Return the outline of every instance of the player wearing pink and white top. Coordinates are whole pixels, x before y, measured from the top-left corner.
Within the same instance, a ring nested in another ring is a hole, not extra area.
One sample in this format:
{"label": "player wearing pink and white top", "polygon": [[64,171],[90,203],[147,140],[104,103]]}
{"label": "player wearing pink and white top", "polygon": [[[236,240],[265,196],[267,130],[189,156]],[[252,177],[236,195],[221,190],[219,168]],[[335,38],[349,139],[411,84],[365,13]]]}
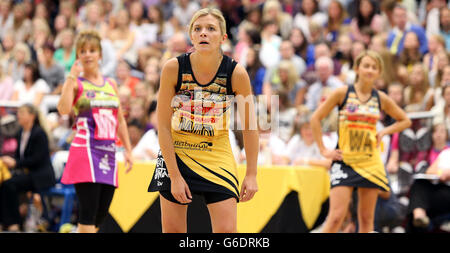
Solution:
{"label": "player wearing pink and white top", "polygon": [[69,157],[61,181],[65,184],[74,184],[79,202],[79,209],[78,232],[89,233],[96,232],[107,214],[115,189],[118,185],[117,174],[117,167],[115,159],[116,145],[116,140],[120,139],[125,149],[124,155],[127,172],[131,169],[132,164],[131,155],[131,147],[126,124],[120,105],[116,84],[113,79],[104,78],[100,72],[99,63],[101,56],[101,39],[96,31],[83,31],[78,36],[76,43],[76,49],[77,59],[65,81],[59,103],[57,108],[60,114],[69,114],[73,108],[76,119],[75,124],[76,134],[70,148]]}

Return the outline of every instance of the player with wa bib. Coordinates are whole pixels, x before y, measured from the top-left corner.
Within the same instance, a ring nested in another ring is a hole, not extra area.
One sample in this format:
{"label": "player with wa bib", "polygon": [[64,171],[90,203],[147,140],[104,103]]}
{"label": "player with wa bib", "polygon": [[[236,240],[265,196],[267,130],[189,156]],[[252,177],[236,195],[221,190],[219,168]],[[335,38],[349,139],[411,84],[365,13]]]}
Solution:
{"label": "player with wa bib", "polygon": [[[374,83],[379,77],[383,70],[383,63],[378,53],[368,50],[361,53],[357,58],[355,62],[356,81],[354,85],[344,86],[336,89],[314,113],[311,120],[314,137],[323,156],[333,160],[331,171],[330,209],[322,232],[337,232],[341,226],[347,212],[354,187],[358,189],[358,218],[359,232],[371,232],[374,228],[375,205],[380,191],[389,193],[390,189],[384,166],[381,159],[379,145],[383,136],[402,131],[411,125],[411,121],[407,118],[406,113],[397,106],[394,101],[384,93],[374,89]],[[322,135],[320,121],[328,115],[335,106],[339,106],[338,131],[339,136],[337,148],[332,150],[326,149],[322,141]],[[377,133],[376,124],[380,117],[381,110],[385,112],[397,121],[393,124]]]}

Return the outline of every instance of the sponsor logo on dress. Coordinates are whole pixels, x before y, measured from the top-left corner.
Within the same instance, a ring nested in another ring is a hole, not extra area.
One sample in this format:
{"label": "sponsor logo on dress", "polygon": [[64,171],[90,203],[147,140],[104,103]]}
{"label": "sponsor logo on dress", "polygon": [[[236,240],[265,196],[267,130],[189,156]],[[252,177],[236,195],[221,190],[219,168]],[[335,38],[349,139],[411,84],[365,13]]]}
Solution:
{"label": "sponsor logo on dress", "polygon": [[334,163],[334,164],[331,168],[331,174],[330,178],[332,186],[340,183],[341,179],[346,179],[348,176],[348,174],[343,171],[340,163]]}
{"label": "sponsor logo on dress", "polygon": [[86,97],[88,98],[92,98],[91,99],[96,97],[96,95],[95,91],[91,90],[88,90],[86,93]]}
{"label": "sponsor logo on dress", "polygon": [[166,178],[169,178],[168,172],[163,158],[162,153],[160,150],[158,153],[158,157],[156,161],[156,166],[154,176],[154,180],[155,180],[158,187],[162,186],[164,182],[159,180]]}
{"label": "sponsor logo on dress", "polygon": [[117,108],[119,106],[119,102],[114,100],[91,100],[90,103],[91,107],[108,107]]}
{"label": "sponsor logo on dress", "polygon": [[105,154],[103,158],[102,157],[99,164],[99,168],[102,172],[102,173],[106,175],[111,169],[109,165],[108,154]]}
{"label": "sponsor logo on dress", "polygon": [[358,106],[357,105],[352,103],[348,103],[346,107],[346,108],[348,112],[353,113],[358,109]]}
{"label": "sponsor logo on dress", "polygon": [[211,152],[212,150],[210,147],[214,146],[212,142],[203,141],[199,143],[192,143],[185,141],[174,141],[174,146],[175,148],[184,149],[194,150],[207,151]]}
{"label": "sponsor logo on dress", "polygon": [[116,150],[115,144],[113,143],[109,144],[111,145],[97,145],[93,147],[96,149],[102,150],[104,151],[115,152]]}
{"label": "sponsor logo on dress", "polygon": [[[162,178],[169,177],[167,171],[167,169],[163,167],[157,167],[155,173],[154,179],[157,180],[164,179]],[[158,184],[159,186],[163,184],[162,183],[158,181]]]}

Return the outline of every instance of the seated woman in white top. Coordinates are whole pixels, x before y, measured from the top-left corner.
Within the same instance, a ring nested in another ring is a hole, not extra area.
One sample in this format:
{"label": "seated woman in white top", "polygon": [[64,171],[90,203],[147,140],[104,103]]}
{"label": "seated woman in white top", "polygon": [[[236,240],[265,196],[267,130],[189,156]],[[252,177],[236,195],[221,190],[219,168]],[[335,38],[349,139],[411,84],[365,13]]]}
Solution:
{"label": "seated woman in white top", "polygon": [[[269,166],[274,165],[287,165],[287,160],[283,155],[286,149],[286,145],[282,139],[267,125],[262,125],[261,122],[257,122],[261,125],[258,125],[259,131],[259,149],[257,163],[259,165]],[[246,159],[245,148],[240,151],[239,163],[246,163]]]}
{"label": "seated woman in white top", "polygon": [[[311,126],[309,121],[305,119],[298,123],[296,127],[299,134],[294,135],[291,139],[287,145],[287,148],[285,154],[289,160],[291,165],[315,166],[326,167],[324,168],[329,169],[332,161],[322,156],[318,147],[314,139]],[[328,139],[328,137],[324,135],[323,139],[326,146],[333,146],[332,141]]]}
{"label": "seated woman in white top", "polygon": [[137,160],[147,161],[156,159],[158,154],[159,148],[159,143],[157,134],[157,130],[155,128],[151,128],[153,129],[148,130],[142,137],[136,146],[132,149],[133,158]]}
{"label": "seated woman in white top", "polygon": [[321,27],[323,27],[327,21],[327,15],[319,10],[318,1],[316,0],[303,0],[301,4],[301,10],[294,17],[294,26],[300,28],[309,42],[312,41],[310,30],[310,23],[314,23]]}
{"label": "seated woman in white top", "polygon": [[23,79],[16,81],[14,85],[14,91],[13,95],[11,99],[13,101],[18,101],[22,103],[31,103],[35,106],[39,106],[43,99],[44,95],[50,92],[50,89],[47,83],[42,79],[40,77],[39,71],[36,64],[32,63],[29,63],[25,65],[24,71],[24,75]]}
{"label": "seated woman in white top", "polygon": [[5,100],[10,100],[11,96],[12,96],[14,87],[13,84],[13,79],[8,75],[5,72],[2,65],[0,65],[0,101]]}

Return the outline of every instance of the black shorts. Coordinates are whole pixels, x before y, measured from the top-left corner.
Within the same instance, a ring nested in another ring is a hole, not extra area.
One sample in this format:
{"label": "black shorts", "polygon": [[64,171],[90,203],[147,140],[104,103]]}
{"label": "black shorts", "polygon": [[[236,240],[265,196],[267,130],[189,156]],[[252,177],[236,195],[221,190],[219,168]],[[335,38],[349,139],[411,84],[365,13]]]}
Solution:
{"label": "black shorts", "polygon": [[84,225],[94,225],[98,227],[102,224],[108,213],[109,208],[115,192],[115,187],[112,185],[97,183],[78,183],[74,185],[78,199],[79,207],[79,212],[78,223]]}
{"label": "black shorts", "polygon": [[[196,192],[192,194],[195,195],[200,195],[204,198],[207,205],[210,204],[216,203],[230,198],[236,197],[228,194],[217,192],[206,192],[196,193]],[[189,203],[181,203],[174,198],[170,191],[160,191],[160,195],[162,196],[169,201],[175,203],[182,205],[186,205]]]}

